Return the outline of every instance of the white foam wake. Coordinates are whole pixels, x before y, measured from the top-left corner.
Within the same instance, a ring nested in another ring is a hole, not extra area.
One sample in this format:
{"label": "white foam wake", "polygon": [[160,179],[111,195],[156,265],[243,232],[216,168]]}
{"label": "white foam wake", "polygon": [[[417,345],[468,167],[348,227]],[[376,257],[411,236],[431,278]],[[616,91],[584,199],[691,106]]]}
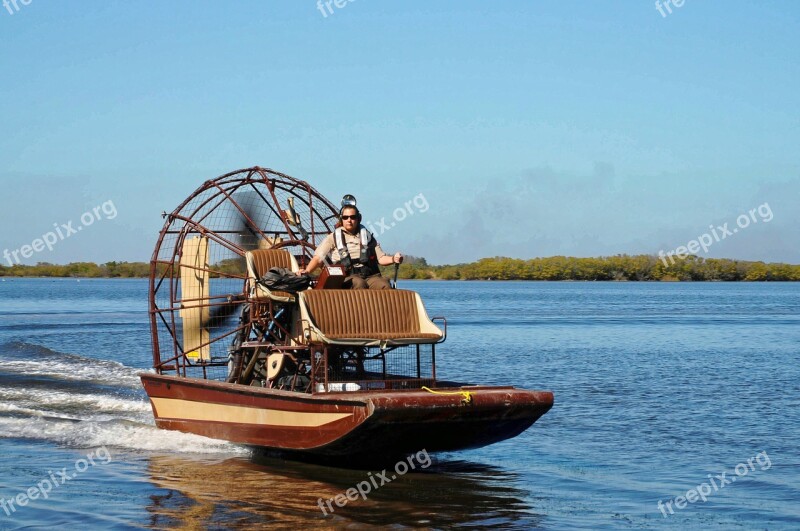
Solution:
{"label": "white foam wake", "polygon": [[174,453],[217,454],[245,455],[250,452],[247,448],[227,442],[179,432],[159,429],[152,424],[127,421],[79,421],[61,418],[43,417],[22,418],[10,417],[0,417],[0,437],[50,441],[67,447],[88,448],[103,446],[135,450]]}
{"label": "white foam wake", "polygon": [[151,410],[149,403],[144,397],[138,399],[124,398],[98,394],[70,393],[38,387],[29,389],[21,388],[10,388],[0,389],[0,401],[6,404],[24,408],[29,412],[42,416],[61,416],[65,418],[72,418],[76,417],[86,420],[111,420],[115,418],[123,418],[131,420],[143,420],[150,416]]}
{"label": "white foam wake", "polygon": [[83,363],[77,363],[73,360],[45,359],[40,360],[33,359],[29,360],[0,360],[0,371],[10,373],[34,376],[44,376],[62,380],[83,381],[128,388],[139,388],[141,384],[138,374],[146,371],[129,367],[115,361],[103,360],[87,360]]}
{"label": "white foam wake", "polygon": [[[249,453],[248,448],[227,442],[179,432],[159,429],[155,427],[150,404],[143,392],[138,374],[144,371],[113,361],[88,358],[72,354],[59,353],[46,348],[25,343],[13,343],[11,359],[0,359],[0,372],[10,376],[17,384],[0,388],[0,437],[49,441],[68,447],[84,448],[104,446],[132,450],[174,453],[217,454],[243,455]],[[66,381],[85,382],[86,386],[61,383]],[[77,387],[76,391],[67,391],[72,387]]]}

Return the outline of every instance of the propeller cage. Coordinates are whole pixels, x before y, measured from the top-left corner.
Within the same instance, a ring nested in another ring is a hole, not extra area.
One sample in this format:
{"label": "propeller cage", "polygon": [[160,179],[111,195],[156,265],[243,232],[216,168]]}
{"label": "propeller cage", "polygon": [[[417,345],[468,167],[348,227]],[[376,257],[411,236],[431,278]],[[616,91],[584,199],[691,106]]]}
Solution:
{"label": "propeller cage", "polygon": [[308,263],[316,247],[335,227],[339,210],[308,183],[268,169],[254,167],[229,173],[206,182],[165,218],[151,261],[149,308],[154,362],[156,372],[223,380],[227,373],[232,343],[247,325],[247,269],[245,254],[254,249],[281,248],[287,250],[302,268]]}

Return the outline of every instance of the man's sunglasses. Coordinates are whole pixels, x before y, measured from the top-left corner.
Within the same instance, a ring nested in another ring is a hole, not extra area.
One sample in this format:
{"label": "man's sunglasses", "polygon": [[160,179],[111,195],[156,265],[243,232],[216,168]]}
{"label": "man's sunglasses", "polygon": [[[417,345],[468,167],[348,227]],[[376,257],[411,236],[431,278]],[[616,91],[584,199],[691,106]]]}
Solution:
{"label": "man's sunglasses", "polygon": [[341,218],[343,220],[357,220],[358,216],[359,215],[342,215]]}

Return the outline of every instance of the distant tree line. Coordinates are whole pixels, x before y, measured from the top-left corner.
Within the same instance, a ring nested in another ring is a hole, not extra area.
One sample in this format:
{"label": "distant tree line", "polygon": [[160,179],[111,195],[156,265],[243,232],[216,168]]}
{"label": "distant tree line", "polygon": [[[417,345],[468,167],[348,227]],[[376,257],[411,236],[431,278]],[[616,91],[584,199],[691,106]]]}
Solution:
{"label": "distant tree line", "polygon": [[11,277],[73,277],[96,278],[132,278],[149,277],[150,264],[142,262],[110,262],[100,265],[89,262],[78,262],[62,265],[41,262],[35,265],[16,265],[9,267],[0,265],[0,276]]}
{"label": "distant tree line", "polygon": [[525,260],[505,257],[484,258],[472,263],[452,265],[430,266],[422,259],[409,260],[399,267],[398,277],[405,279],[483,280],[573,280],[596,281],[800,281],[800,265],[706,258],[691,256],[665,263],[659,257],[647,255],[619,255],[607,257],[581,258],[560,256]]}
{"label": "distant tree line", "polygon": [[[691,256],[666,263],[658,257],[647,255],[618,255],[609,257],[581,258],[560,256],[525,260],[505,257],[484,258],[472,263],[435,266],[429,265],[424,258],[408,256],[399,268],[398,279],[482,280],[565,280],[602,281],[800,281],[800,265],[706,258]],[[140,278],[149,276],[150,264],[142,262],[111,262],[100,264],[82,262],[59,265],[42,262],[32,266],[24,265],[0,266],[0,277],[78,277],[101,278]],[[226,273],[242,275],[244,271],[243,259],[234,259],[219,264],[213,269]],[[384,275],[391,278],[394,274],[393,266],[382,267]]]}

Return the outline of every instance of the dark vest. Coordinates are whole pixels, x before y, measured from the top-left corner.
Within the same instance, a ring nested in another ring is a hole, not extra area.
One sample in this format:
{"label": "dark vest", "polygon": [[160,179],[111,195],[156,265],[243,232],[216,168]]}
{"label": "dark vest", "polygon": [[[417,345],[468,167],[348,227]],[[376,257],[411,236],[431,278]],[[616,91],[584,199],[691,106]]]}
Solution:
{"label": "dark vest", "polygon": [[353,261],[349,253],[345,237],[345,230],[341,227],[337,228],[334,233],[334,242],[340,257],[340,262],[345,268],[348,275],[356,274],[364,278],[380,273],[378,261],[375,251],[376,243],[372,234],[365,228],[359,224],[360,254],[357,261]]}

